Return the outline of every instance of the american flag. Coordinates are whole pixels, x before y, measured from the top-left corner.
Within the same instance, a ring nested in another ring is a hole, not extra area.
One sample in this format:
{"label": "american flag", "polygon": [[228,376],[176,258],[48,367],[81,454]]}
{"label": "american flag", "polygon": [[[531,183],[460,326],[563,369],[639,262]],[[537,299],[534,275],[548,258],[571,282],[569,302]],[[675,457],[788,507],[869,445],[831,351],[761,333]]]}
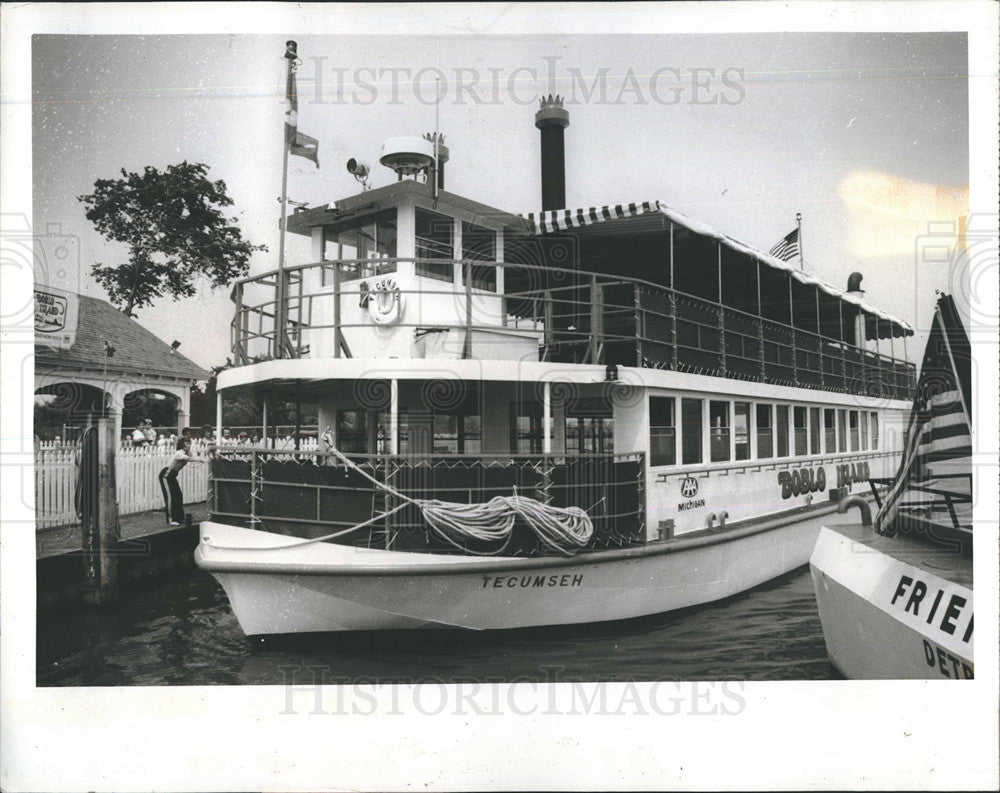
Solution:
{"label": "american flag", "polygon": [[770,249],[769,254],[783,261],[788,261],[793,258],[800,255],[799,234],[799,229],[796,227],[781,240]]}
{"label": "american flag", "polygon": [[[902,462],[875,522],[877,532],[890,535],[896,533],[893,524],[902,510],[925,507],[933,500],[940,504],[945,493],[956,503],[971,505],[971,354],[969,342],[951,296],[945,294],[939,300],[924,355],[906,435]],[[961,519],[958,528],[971,529],[971,523]]]}
{"label": "american flag", "polygon": [[287,119],[285,125],[285,141],[289,148],[289,153],[294,155],[301,156],[312,161],[319,167],[318,156],[318,140],[298,131],[297,126],[298,100],[295,73],[298,61],[294,49],[290,46],[285,55],[291,62],[287,77],[286,90],[286,98],[289,104],[289,108],[286,112]]}

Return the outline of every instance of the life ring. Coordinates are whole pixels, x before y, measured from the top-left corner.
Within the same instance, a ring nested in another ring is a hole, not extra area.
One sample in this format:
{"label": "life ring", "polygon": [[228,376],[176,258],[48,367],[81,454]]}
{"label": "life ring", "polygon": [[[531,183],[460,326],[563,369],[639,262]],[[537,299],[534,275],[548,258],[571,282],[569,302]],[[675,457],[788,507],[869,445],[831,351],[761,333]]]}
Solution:
{"label": "life ring", "polygon": [[395,278],[390,275],[374,282],[369,293],[367,310],[373,322],[379,325],[392,325],[401,319],[405,306],[405,296]]}

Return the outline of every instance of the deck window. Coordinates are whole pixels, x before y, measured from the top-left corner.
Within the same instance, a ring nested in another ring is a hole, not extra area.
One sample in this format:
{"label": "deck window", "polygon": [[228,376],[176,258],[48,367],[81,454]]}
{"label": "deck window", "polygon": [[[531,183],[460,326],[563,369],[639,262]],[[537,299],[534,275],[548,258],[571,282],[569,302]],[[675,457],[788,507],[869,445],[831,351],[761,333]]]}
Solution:
{"label": "deck window", "polygon": [[541,454],[543,446],[543,426],[541,405],[533,402],[511,403],[510,440],[511,452],[517,454]]}
{"label": "deck window", "polygon": [[779,457],[786,457],[789,453],[789,407],[786,405],[778,405],[776,408],[776,445],[777,449],[776,454]]}
{"label": "deck window", "polygon": [[860,411],[860,441],[862,450],[868,450],[868,429],[869,425],[868,418],[868,411]]}
{"label": "deck window", "polygon": [[477,414],[466,414],[461,417],[461,422],[459,425],[459,445],[460,453],[467,454],[480,454],[482,443],[482,423],[481,416]]}
{"label": "deck window", "polygon": [[807,453],[807,440],[806,407],[796,406],[793,408],[794,452],[795,455],[803,455]]}
{"label": "deck window", "polygon": [[824,450],[827,454],[836,452],[836,436],[835,417],[836,413],[835,409],[828,408],[823,410],[824,433]]}
{"label": "deck window", "polygon": [[750,458],[750,404],[742,402],[735,402],[734,408],[735,460],[746,460]]}
{"label": "deck window", "polygon": [[[496,233],[492,230],[470,223],[462,222],[462,257],[465,261],[484,262],[496,262]],[[496,292],[497,286],[496,266],[472,265],[472,284],[475,288]]]}
{"label": "deck window", "polygon": [[349,454],[369,454],[368,441],[368,415],[366,411],[360,410],[339,410],[337,416],[337,446],[343,452]]}
{"label": "deck window", "polygon": [[437,454],[459,454],[458,437],[458,415],[436,414],[433,417],[433,440],[432,453]]}
{"label": "deck window", "polygon": [[872,443],[871,448],[876,451],[879,447],[879,427],[878,412],[871,412],[871,435]]}
{"label": "deck window", "polygon": [[850,410],[849,415],[850,445],[850,451],[858,451],[860,447],[859,430],[859,419],[857,410]]}
{"label": "deck window", "polygon": [[769,404],[757,404],[756,409],[757,458],[769,458],[774,455],[773,436],[773,406]]}
{"label": "deck window", "polygon": [[710,462],[725,461],[731,459],[730,448],[730,406],[729,402],[711,400],[709,404],[710,432]]}
{"label": "deck window", "polygon": [[416,269],[418,275],[448,282],[453,282],[454,236],[454,221],[448,216],[422,209],[418,207],[415,215]]}
{"label": "deck window", "polygon": [[676,465],[676,430],[675,399],[671,397],[651,397],[649,402],[650,416],[650,466]]}
{"label": "deck window", "polygon": [[[390,434],[391,418],[388,411],[378,411],[370,415],[374,416],[375,426],[374,436],[376,453],[380,455],[391,455],[391,439]],[[407,431],[407,416],[404,410],[399,412],[397,426],[400,454],[408,441]]]}
{"label": "deck window", "polygon": [[565,423],[565,434],[566,454],[570,455],[581,454],[608,454],[613,453],[613,419],[605,416],[567,416]]}
{"label": "deck window", "polygon": [[843,452],[847,450],[847,435],[846,410],[842,409],[837,410],[838,417],[838,452]]}
{"label": "deck window", "polygon": [[480,416],[472,414],[448,414],[434,413],[433,418],[433,444],[432,448],[434,454],[478,454],[481,450],[481,421]]}
{"label": "deck window", "polygon": [[809,408],[810,454],[819,454],[821,450],[820,417],[820,408]]}
{"label": "deck window", "polygon": [[697,464],[703,461],[702,439],[703,433],[702,400],[686,398],[682,400],[682,410],[681,415],[682,425],[681,429],[682,437],[682,464]]}

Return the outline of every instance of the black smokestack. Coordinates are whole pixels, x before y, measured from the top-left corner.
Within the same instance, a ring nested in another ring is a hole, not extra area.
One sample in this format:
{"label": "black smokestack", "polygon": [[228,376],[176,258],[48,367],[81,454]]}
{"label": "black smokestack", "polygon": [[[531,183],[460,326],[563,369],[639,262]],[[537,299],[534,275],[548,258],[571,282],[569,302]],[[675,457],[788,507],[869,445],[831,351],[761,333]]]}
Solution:
{"label": "black smokestack", "polygon": [[566,208],[565,189],[564,130],[569,124],[569,115],[563,106],[563,98],[550,95],[541,99],[541,105],[535,116],[535,125],[541,132],[541,167],[542,211]]}

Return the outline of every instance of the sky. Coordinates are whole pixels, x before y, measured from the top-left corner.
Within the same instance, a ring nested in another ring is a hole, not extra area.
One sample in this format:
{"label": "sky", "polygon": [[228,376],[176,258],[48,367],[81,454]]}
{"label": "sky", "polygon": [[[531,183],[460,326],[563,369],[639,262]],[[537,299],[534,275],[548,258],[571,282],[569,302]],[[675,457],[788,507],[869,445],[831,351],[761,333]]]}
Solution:
{"label": "sky", "polygon": [[[567,203],[572,207],[657,200],[765,252],[791,229],[801,211],[805,268],[843,289],[852,270],[863,272],[866,300],[916,327],[909,358],[917,360],[933,310],[934,290],[955,291],[955,266],[919,261],[918,246],[932,220],[952,224],[965,210],[969,178],[967,46],[963,33],[773,33],[655,35],[299,36],[299,130],[318,139],[321,168],[302,158],[290,158],[289,198],[315,206],[353,195],[359,187],[343,165],[350,156],[371,163],[373,187],[393,182],[395,175],[377,163],[381,144],[388,137],[432,131],[437,113],[451,153],[445,189],[506,211],[527,212],[540,209],[539,142],[533,119],[539,95],[558,92],[567,98],[566,163]],[[270,249],[253,257],[251,274],[276,267],[284,110],[284,35],[35,36],[33,40],[33,208],[35,228],[70,239],[68,265],[43,252],[43,276],[50,284],[104,298],[89,272],[94,263],[123,262],[126,250],[95,233],[75,197],[90,192],[96,179],[185,161],[209,164],[209,178],[224,180],[245,237]],[[196,297],[139,310],[138,321],[205,368],[222,363],[229,354],[229,292],[200,283]],[[289,237],[288,263],[310,260],[308,240]]]}

